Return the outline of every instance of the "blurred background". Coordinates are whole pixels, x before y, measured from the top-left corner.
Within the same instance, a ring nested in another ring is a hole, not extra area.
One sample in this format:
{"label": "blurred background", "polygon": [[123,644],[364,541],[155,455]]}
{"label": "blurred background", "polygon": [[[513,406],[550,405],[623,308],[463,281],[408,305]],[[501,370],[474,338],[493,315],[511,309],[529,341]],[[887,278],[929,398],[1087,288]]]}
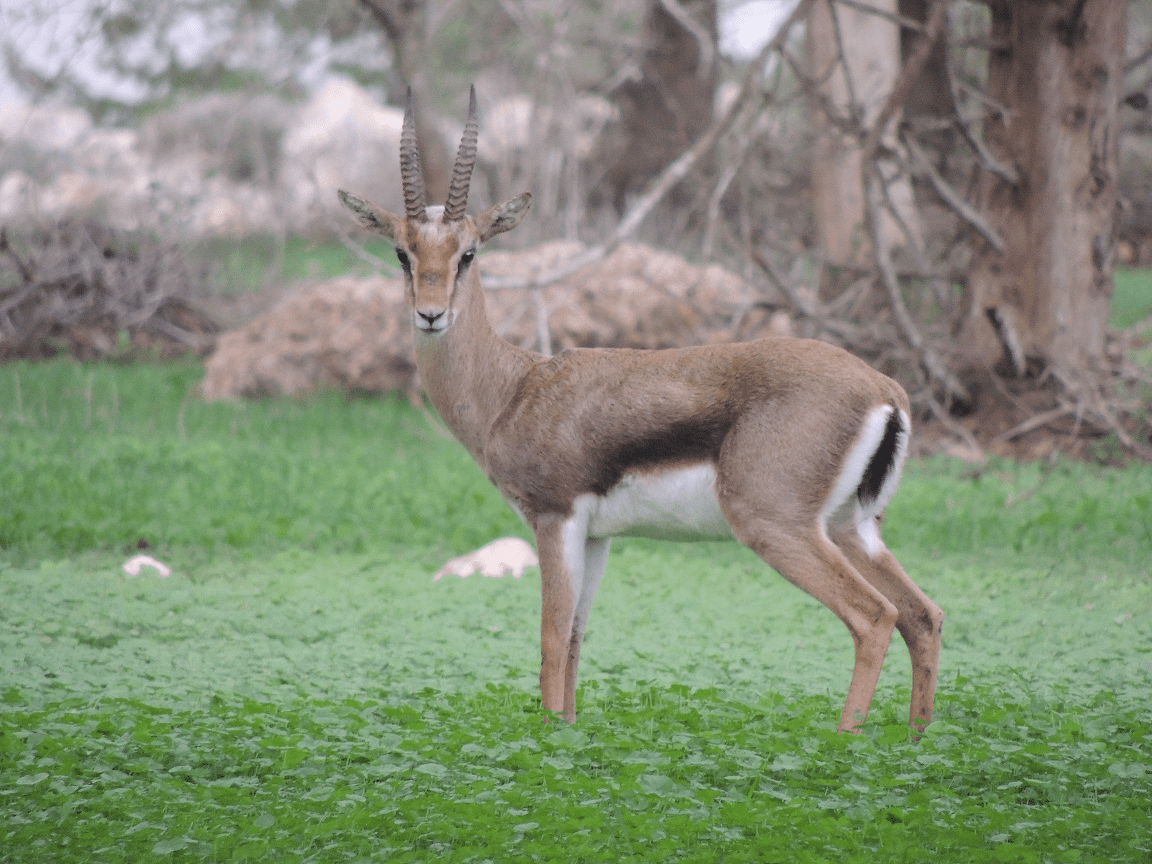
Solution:
{"label": "blurred background", "polygon": [[[1106,439],[1113,456],[1149,455],[1152,279],[1152,2],[1085,0],[1020,5],[1003,0],[601,0],[22,0],[0,6],[0,358],[176,356],[192,352],[209,359],[205,395],[223,398],[332,385],[367,390],[418,388],[406,356],[402,298],[396,294],[391,249],[358,231],[339,209],[334,190],[343,187],[399,212],[398,144],[404,92],[412,86],[430,199],[442,199],[473,82],[481,105],[480,159],[468,203],[471,212],[528,189],[533,213],[485,259],[494,320],[508,338],[547,353],[573,344],[654,347],[775,335],[809,336],[843,345],[901,381],[944,447],[1032,456],[1081,451]],[[295,342],[346,355],[342,368],[320,359],[296,384],[241,373],[280,351],[263,316],[280,310]],[[226,353],[226,333],[260,329],[262,359]],[[360,317],[375,323],[343,338],[361,347],[334,349],[330,331]],[[212,386],[213,362],[234,380]]]}

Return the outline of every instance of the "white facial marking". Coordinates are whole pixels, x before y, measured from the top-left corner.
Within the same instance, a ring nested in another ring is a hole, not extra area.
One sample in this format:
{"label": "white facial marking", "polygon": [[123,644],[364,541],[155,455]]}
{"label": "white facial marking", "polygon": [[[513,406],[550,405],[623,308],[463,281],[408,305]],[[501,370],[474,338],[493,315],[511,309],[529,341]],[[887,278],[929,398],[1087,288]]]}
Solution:
{"label": "white facial marking", "polygon": [[[465,239],[451,262],[450,271],[446,276],[438,272],[425,271],[412,253],[407,253],[412,260],[415,297],[412,319],[418,334],[435,337],[447,330],[455,323],[458,311],[453,301],[455,285],[444,285],[445,279],[454,280],[458,272],[459,258],[469,250],[475,251],[474,243]],[[442,207],[428,207],[427,212],[428,220],[415,227],[419,235],[418,246],[425,249],[441,247],[453,236],[459,236],[455,225],[441,223]],[[443,299],[431,304],[426,301],[427,288],[443,288]]]}
{"label": "white facial marking", "polygon": [[442,315],[431,325],[416,312],[413,313],[413,323],[417,333],[417,338],[423,337],[427,339],[433,339],[446,330],[455,319],[455,310],[449,309],[446,314]]}
{"label": "white facial marking", "polygon": [[592,537],[631,536],[676,540],[732,539],[731,529],[722,514],[715,492],[716,469],[709,462],[696,465],[646,473],[638,472],[626,474],[605,496],[581,496],[590,509],[588,519],[588,535]]}

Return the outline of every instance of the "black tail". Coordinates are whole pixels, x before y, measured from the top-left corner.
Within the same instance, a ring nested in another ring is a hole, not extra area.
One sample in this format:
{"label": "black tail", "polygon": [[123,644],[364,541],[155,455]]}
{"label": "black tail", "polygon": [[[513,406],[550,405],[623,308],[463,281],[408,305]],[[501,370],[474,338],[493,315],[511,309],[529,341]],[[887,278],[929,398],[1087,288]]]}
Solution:
{"label": "black tail", "polygon": [[877,499],[889,474],[893,470],[899,437],[904,430],[902,417],[898,410],[893,409],[889,416],[883,437],[872,457],[857,488],[857,499],[864,505],[870,504]]}

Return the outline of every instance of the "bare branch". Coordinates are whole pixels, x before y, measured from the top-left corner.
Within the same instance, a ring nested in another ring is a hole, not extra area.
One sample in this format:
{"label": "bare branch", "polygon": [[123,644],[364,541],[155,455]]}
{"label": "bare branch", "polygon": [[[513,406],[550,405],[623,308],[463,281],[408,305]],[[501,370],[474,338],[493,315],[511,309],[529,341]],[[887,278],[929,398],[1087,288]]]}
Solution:
{"label": "bare branch", "polygon": [[701,256],[705,262],[712,260],[715,234],[719,220],[721,203],[723,198],[740,169],[743,158],[731,162],[724,170],[719,177],[709,198],[707,210],[707,224],[701,249]]}
{"label": "bare branch", "polygon": [[1134,57],[1125,63],[1124,73],[1128,74],[1140,66],[1152,59],[1152,43],[1149,43],[1145,48]]}
{"label": "bare branch", "polygon": [[747,102],[757,94],[757,84],[769,56],[781,48],[793,26],[801,20],[812,0],[801,0],[772,40],[767,44],[745,72],[739,93],[728,108],[694,144],[663,171],[650,185],[647,191],[635,202],[606,243],[592,248],[560,265],[548,273],[526,277],[486,278],[485,287],[489,289],[519,289],[545,286],[563,280],[589,265],[603,259],[629,238],[669,191],[687,177],[698,161],[715,146],[716,142],[730,127]]}
{"label": "bare branch", "polygon": [[695,38],[698,44],[698,60],[696,74],[702,80],[707,80],[711,74],[714,63],[715,51],[711,35],[678,0],[660,0],[660,4],[687,32]]}
{"label": "bare branch", "polygon": [[883,182],[873,161],[865,162],[864,177],[865,219],[869,234],[872,239],[873,254],[900,333],[907,343],[919,356],[920,361],[931,378],[942,383],[949,394],[967,402],[972,400],[968,390],[951,372],[931,347],[926,344],[902,299],[897,278],[886,245],[881,242],[880,231],[880,204],[877,185]]}
{"label": "bare branch", "polygon": [[7,235],[7,231],[6,227],[0,227],[0,252],[5,253],[15,263],[23,281],[26,283],[30,283],[34,281],[34,276],[31,265],[24,261],[22,259],[11,246]]}
{"label": "bare branch", "polygon": [[848,98],[848,110],[853,120],[857,123],[864,123],[863,106],[857,102],[850,66],[844,44],[836,5],[829,0],[828,8],[834,36]]}
{"label": "bare branch", "polygon": [[215,345],[215,336],[193,333],[166,320],[158,315],[153,314],[140,323],[144,326],[188,347],[198,350]]}
{"label": "bare branch", "polygon": [[1036,414],[1006,431],[1000,433],[991,439],[990,444],[992,446],[1012,440],[1040,427],[1074,413],[1074,408],[1067,406],[1064,406]]}
{"label": "bare branch", "polygon": [[953,435],[963,441],[975,456],[983,457],[983,451],[972,433],[954,420],[934,396],[930,389],[926,389],[911,397],[912,401],[927,405],[937,420]]}
{"label": "bare branch", "polygon": [[351,237],[342,224],[337,221],[326,208],[322,208],[325,220],[329,227],[336,233],[342,244],[363,261],[372,267],[379,273],[386,269],[384,261],[371,253]]}
{"label": "bare branch", "polygon": [[912,158],[916,170],[928,178],[940,199],[951,208],[965,221],[969,224],[995,249],[1002,254],[1006,254],[1006,245],[995,229],[948,184],[935,169],[923,151],[911,135],[905,135],[902,139]]}
{"label": "bare branch", "polygon": [[810,298],[806,297],[795,290],[790,281],[781,276],[772,263],[755,248],[749,248],[748,252],[753,261],[757,264],[777,289],[788,298],[789,302],[794,309],[802,314],[819,322],[823,321],[823,316],[817,306]]}
{"label": "bare branch", "polygon": [[[986,170],[1015,187],[1020,183],[1019,174],[1014,167],[1004,164],[991,153],[980,138],[973,130],[970,122],[961,116],[959,111],[960,97],[959,91],[962,85],[981,98],[984,94],[963,84],[956,75],[949,52],[946,64],[946,70],[953,103],[957,108],[955,123],[961,134]],[[1008,111],[998,103],[993,103],[1003,118]]]}
{"label": "bare branch", "polygon": [[360,0],[381,26],[394,46],[399,46],[402,42],[409,23],[410,13],[405,12],[403,5],[395,0]]}
{"label": "bare branch", "polygon": [[[937,273],[931,262],[919,236],[912,229],[900,209],[891,198],[889,185],[894,178],[885,178],[880,174],[881,180],[879,187],[882,193],[885,208],[901,230],[905,238],[908,248],[911,252],[917,269],[915,275],[927,279],[937,300],[942,308],[948,308],[949,302],[948,292],[946,283]],[[900,177],[906,176],[900,173]]]}
{"label": "bare branch", "polygon": [[1006,122],[1009,118],[1010,114],[1009,109],[1002,103],[980,89],[956,77],[956,85],[958,89],[962,89],[970,94],[979,102],[997,114],[1000,119]]}
{"label": "bare branch", "polygon": [[903,28],[918,32],[924,32],[926,28],[924,24],[918,21],[899,14],[892,13],[855,0],[833,0],[833,2],[862,12],[882,18],[898,25]]}
{"label": "bare branch", "polygon": [[1128,452],[1135,454],[1146,460],[1152,460],[1152,447],[1145,443],[1133,439],[1118,420],[1101,395],[1098,385],[1090,381],[1086,381],[1068,373],[1058,366],[1049,366],[1048,370],[1074,400],[1078,418],[1082,415],[1105,432],[1111,432]]}
{"label": "bare branch", "polygon": [[[972,401],[970,393],[923,338],[900,293],[899,283],[881,232],[881,197],[887,198],[885,182],[876,159],[887,126],[902,105],[908,91],[925,64],[932,47],[941,34],[946,18],[946,3],[942,0],[933,0],[927,15],[927,21],[883,106],[865,137],[862,145],[863,167],[862,176],[865,204],[865,224],[870,238],[875,261],[901,336],[914,351],[931,379],[941,382],[948,394],[967,402]],[[926,257],[895,207],[889,204],[912,248],[925,276],[932,278],[932,271]]]}
{"label": "bare branch", "polygon": [[908,91],[918,77],[926,62],[933,46],[940,36],[946,20],[947,4],[944,0],[932,0],[928,13],[924,31],[919,35],[913,48],[902,68],[890,93],[862,143],[862,156],[866,164],[872,160],[890,121],[902,107]]}
{"label": "bare branch", "polygon": [[822,88],[825,78],[816,79],[809,76],[801,63],[794,58],[789,51],[781,49],[781,54],[799,83],[805,95],[815,103],[821,113],[835,129],[852,138],[858,138],[861,133],[859,121],[855,118],[842,115],[835,104]]}

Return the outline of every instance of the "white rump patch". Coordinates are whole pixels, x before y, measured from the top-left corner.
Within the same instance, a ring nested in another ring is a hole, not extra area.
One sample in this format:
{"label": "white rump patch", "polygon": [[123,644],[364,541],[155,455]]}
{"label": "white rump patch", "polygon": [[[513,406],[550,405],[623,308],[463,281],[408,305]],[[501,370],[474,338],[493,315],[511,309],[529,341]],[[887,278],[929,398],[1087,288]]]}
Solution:
{"label": "white rump patch", "polygon": [[691,466],[627,474],[604,496],[582,495],[577,505],[588,509],[588,536],[598,538],[617,536],[629,536],[671,540],[689,540],[732,539],[732,532],[721,511],[715,490],[716,469],[710,462]]}
{"label": "white rump patch", "polygon": [[818,524],[822,535],[827,539],[827,526],[830,521],[840,524],[850,524],[854,526],[867,554],[872,558],[884,548],[875,519],[884,509],[897,487],[907,448],[910,418],[901,411],[903,427],[897,437],[892,466],[888,472],[875,500],[863,507],[855,494],[871,461],[884,436],[889,417],[894,409],[889,406],[880,406],[870,413],[863,424],[860,436],[849,452],[833,487],[818,517]]}

